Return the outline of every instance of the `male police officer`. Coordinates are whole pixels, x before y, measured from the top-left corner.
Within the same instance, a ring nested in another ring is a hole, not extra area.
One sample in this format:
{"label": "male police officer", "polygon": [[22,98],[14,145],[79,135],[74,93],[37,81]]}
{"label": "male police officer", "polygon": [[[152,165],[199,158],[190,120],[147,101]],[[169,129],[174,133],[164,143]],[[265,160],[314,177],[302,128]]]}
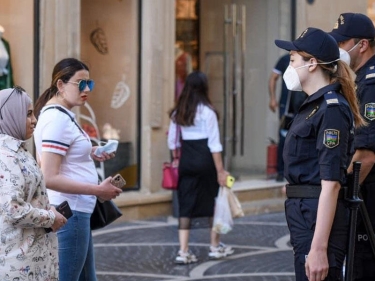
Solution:
{"label": "male police officer", "polygon": [[[360,104],[360,110],[361,114],[369,125],[356,130],[354,142],[355,153],[353,157],[352,162],[358,161],[362,163],[361,167],[360,176],[361,192],[374,229],[375,229],[375,169],[374,165],[375,161],[375,44],[374,40],[375,34],[375,29],[373,23],[367,16],[357,13],[343,13],[339,17],[330,34],[336,39],[340,48],[341,57],[351,58],[347,62],[356,75],[355,81],[357,89],[357,94]],[[354,266],[354,276],[356,281],[375,280],[375,259],[372,253],[368,239],[368,235],[365,230],[363,223],[359,217],[359,224],[357,230],[357,236]],[[348,169],[352,171],[352,164]]]}

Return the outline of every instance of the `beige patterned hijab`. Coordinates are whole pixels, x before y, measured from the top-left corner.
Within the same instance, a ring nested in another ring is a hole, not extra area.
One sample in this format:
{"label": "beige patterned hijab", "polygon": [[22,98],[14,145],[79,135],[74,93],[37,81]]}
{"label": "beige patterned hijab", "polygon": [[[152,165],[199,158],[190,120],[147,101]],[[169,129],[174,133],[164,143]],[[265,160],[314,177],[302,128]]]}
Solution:
{"label": "beige patterned hijab", "polygon": [[11,88],[5,89],[0,91],[0,133],[6,134],[20,140],[25,140],[26,136],[26,122],[28,109],[32,101],[26,92],[21,88],[16,86],[15,88]]}

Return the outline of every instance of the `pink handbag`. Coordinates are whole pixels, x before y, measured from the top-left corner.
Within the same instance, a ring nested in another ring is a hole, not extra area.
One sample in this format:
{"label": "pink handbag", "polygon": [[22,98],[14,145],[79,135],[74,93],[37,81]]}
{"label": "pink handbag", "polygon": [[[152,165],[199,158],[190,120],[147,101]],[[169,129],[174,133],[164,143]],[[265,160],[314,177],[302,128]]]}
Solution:
{"label": "pink handbag", "polygon": [[[163,167],[163,171],[162,186],[164,189],[173,190],[177,190],[178,180],[178,166],[174,166],[173,167],[172,162],[164,162]],[[177,144],[180,137],[180,126],[177,125],[176,130],[176,136],[175,143],[176,141],[176,146],[177,148]],[[180,149],[175,148],[178,150],[176,157],[177,155],[178,159],[180,155]]]}
{"label": "pink handbag", "polygon": [[165,189],[171,190],[175,190],[177,189],[178,179],[178,167],[174,167],[173,168],[172,163],[165,162],[163,165],[163,172],[162,187]]}

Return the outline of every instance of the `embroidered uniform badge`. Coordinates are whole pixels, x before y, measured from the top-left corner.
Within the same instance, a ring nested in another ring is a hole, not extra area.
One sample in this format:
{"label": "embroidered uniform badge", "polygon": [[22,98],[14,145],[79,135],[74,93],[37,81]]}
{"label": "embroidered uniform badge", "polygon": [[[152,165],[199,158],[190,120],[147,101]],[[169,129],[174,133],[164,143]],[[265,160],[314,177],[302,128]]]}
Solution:
{"label": "embroidered uniform badge", "polygon": [[328,129],[324,131],[324,136],[323,143],[326,147],[331,148],[333,148],[339,145],[339,137],[340,131],[338,130],[332,129]]}
{"label": "embroidered uniform badge", "polygon": [[375,103],[369,103],[365,104],[365,110],[364,115],[367,119],[371,121],[375,119]]}

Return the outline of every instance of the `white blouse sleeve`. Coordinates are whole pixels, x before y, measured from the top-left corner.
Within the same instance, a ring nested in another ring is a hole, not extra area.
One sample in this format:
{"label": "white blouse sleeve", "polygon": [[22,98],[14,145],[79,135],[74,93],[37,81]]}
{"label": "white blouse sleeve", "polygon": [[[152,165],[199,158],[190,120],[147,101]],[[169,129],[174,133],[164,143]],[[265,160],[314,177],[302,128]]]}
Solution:
{"label": "white blouse sleeve", "polygon": [[211,153],[220,152],[222,151],[222,146],[220,140],[220,136],[218,122],[217,117],[215,113],[212,109],[209,109],[207,113],[206,123],[208,134],[208,146],[211,152]]}
{"label": "white blouse sleeve", "polygon": [[[175,122],[171,121],[170,122],[168,133],[168,148],[171,150],[173,150],[181,146],[180,142],[179,133],[177,136],[176,131],[177,129],[181,127],[179,126],[177,126]],[[175,139],[178,138],[177,140]]]}

